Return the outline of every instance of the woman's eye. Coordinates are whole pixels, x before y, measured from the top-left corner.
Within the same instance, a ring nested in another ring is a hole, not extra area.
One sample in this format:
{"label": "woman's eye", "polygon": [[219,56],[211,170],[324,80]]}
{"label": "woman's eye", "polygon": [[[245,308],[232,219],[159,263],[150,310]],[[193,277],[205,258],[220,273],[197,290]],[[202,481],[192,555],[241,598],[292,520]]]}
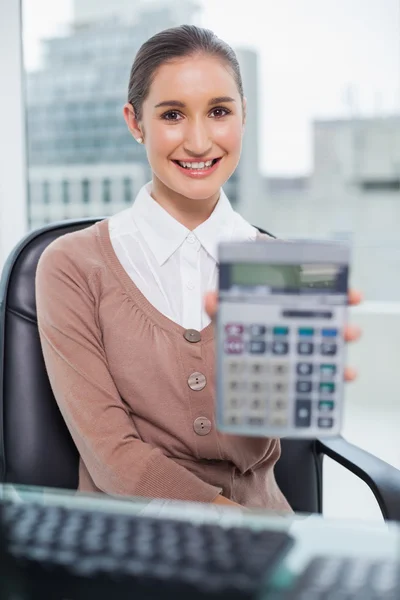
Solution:
{"label": "woman's eye", "polygon": [[162,117],[163,119],[173,121],[179,120],[179,119],[181,115],[176,111],[168,111],[168,112],[163,114]]}
{"label": "woman's eye", "polygon": [[212,113],[210,114],[214,114],[216,118],[219,118],[225,116],[231,112],[226,108],[224,108],[220,107],[222,108],[217,108],[213,109]]}

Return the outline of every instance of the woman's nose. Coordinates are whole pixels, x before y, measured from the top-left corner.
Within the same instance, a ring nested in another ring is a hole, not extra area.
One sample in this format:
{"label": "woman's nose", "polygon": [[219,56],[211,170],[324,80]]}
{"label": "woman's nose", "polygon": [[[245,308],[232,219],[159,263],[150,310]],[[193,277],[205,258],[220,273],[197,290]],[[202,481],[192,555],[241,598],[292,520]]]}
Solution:
{"label": "woman's nose", "polygon": [[194,158],[206,156],[212,147],[212,142],[207,127],[203,124],[197,122],[190,125],[187,129],[186,138],[184,146],[185,150],[190,157]]}

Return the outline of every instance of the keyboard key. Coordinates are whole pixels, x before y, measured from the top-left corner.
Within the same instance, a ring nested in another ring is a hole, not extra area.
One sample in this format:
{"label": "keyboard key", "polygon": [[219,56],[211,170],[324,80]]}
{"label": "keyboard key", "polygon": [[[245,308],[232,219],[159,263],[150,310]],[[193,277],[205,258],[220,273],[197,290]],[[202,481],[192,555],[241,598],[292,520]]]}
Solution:
{"label": "keyboard key", "polygon": [[249,416],[247,420],[248,425],[260,427],[265,425],[265,419],[262,417]]}
{"label": "keyboard key", "polygon": [[321,353],[322,355],[331,356],[336,355],[337,351],[337,345],[333,343],[322,343],[321,346]]}
{"label": "keyboard key", "polygon": [[311,423],[311,400],[307,399],[297,399],[295,407],[295,426],[301,428],[305,428],[310,427]]}
{"label": "keyboard key", "polygon": [[267,345],[265,341],[255,341],[253,340],[249,342],[249,346],[248,346],[250,354],[263,354],[265,353],[267,349]]}
{"label": "keyboard key", "polygon": [[312,390],[312,382],[310,381],[297,381],[296,386],[296,391],[299,393],[310,393]]}
{"label": "keyboard key", "polygon": [[262,361],[256,360],[250,360],[248,364],[248,370],[251,376],[252,375],[264,375],[268,373],[269,371],[269,367],[268,363]]}
{"label": "keyboard key", "polygon": [[269,422],[270,425],[276,427],[286,427],[288,423],[288,419],[287,414],[286,412],[278,412],[270,415]]}
{"label": "keyboard key", "polygon": [[272,350],[273,354],[278,355],[284,355],[288,353],[289,348],[289,344],[286,342],[278,342],[274,341],[272,345]]}
{"label": "keyboard key", "polygon": [[256,337],[262,336],[266,334],[267,328],[263,325],[252,324],[249,328],[250,335]]}
{"label": "keyboard key", "polygon": [[270,401],[270,403],[271,411],[278,412],[282,412],[282,411],[287,409],[288,405],[288,401],[286,398],[277,396],[279,397],[272,397]]}
{"label": "keyboard key", "polygon": [[296,367],[296,370],[298,374],[303,375],[311,375],[313,371],[313,367],[312,363],[298,363]]}
{"label": "keyboard key", "polygon": [[280,393],[278,394],[286,393],[288,390],[288,384],[284,381],[273,381],[271,385],[271,389],[273,393]]}
{"label": "keyboard key", "polygon": [[306,342],[300,342],[297,347],[298,353],[298,354],[303,355],[309,355],[313,354],[314,349],[314,345],[312,343]]}

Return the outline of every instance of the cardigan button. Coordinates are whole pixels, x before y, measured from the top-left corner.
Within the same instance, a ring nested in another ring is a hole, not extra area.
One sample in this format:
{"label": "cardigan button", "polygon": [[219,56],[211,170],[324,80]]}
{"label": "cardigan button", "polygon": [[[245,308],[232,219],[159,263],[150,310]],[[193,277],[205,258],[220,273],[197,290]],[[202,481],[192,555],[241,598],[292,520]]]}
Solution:
{"label": "cardigan button", "polygon": [[194,372],[189,376],[188,380],[188,384],[191,389],[195,391],[200,391],[205,388],[207,381],[205,375],[199,372]]}
{"label": "cardigan button", "polygon": [[211,429],[211,421],[205,417],[198,417],[194,422],[194,430],[197,435],[204,436],[210,433]]}
{"label": "cardigan button", "polygon": [[200,341],[201,340],[201,336],[200,332],[194,329],[186,329],[183,335],[186,340],[191,343],[196,343]]}

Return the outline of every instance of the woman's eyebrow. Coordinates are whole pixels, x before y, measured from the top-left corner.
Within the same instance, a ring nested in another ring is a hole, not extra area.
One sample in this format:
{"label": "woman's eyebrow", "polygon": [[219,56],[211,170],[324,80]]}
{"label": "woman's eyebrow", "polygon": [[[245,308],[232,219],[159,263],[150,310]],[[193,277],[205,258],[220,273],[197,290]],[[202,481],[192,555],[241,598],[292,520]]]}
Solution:
{"label": "woman's eyebrow", "polygon": [[[155,108],[163,107],[167,106],[183,108],[187,107],[183,102],[176,100],[167,100],[159,103],[155,105]],[[235,102],[235,100],[228,96],[221,96],[215,97],[210,99],[208,103],[210,106],[215,104],[227,102]]]}

